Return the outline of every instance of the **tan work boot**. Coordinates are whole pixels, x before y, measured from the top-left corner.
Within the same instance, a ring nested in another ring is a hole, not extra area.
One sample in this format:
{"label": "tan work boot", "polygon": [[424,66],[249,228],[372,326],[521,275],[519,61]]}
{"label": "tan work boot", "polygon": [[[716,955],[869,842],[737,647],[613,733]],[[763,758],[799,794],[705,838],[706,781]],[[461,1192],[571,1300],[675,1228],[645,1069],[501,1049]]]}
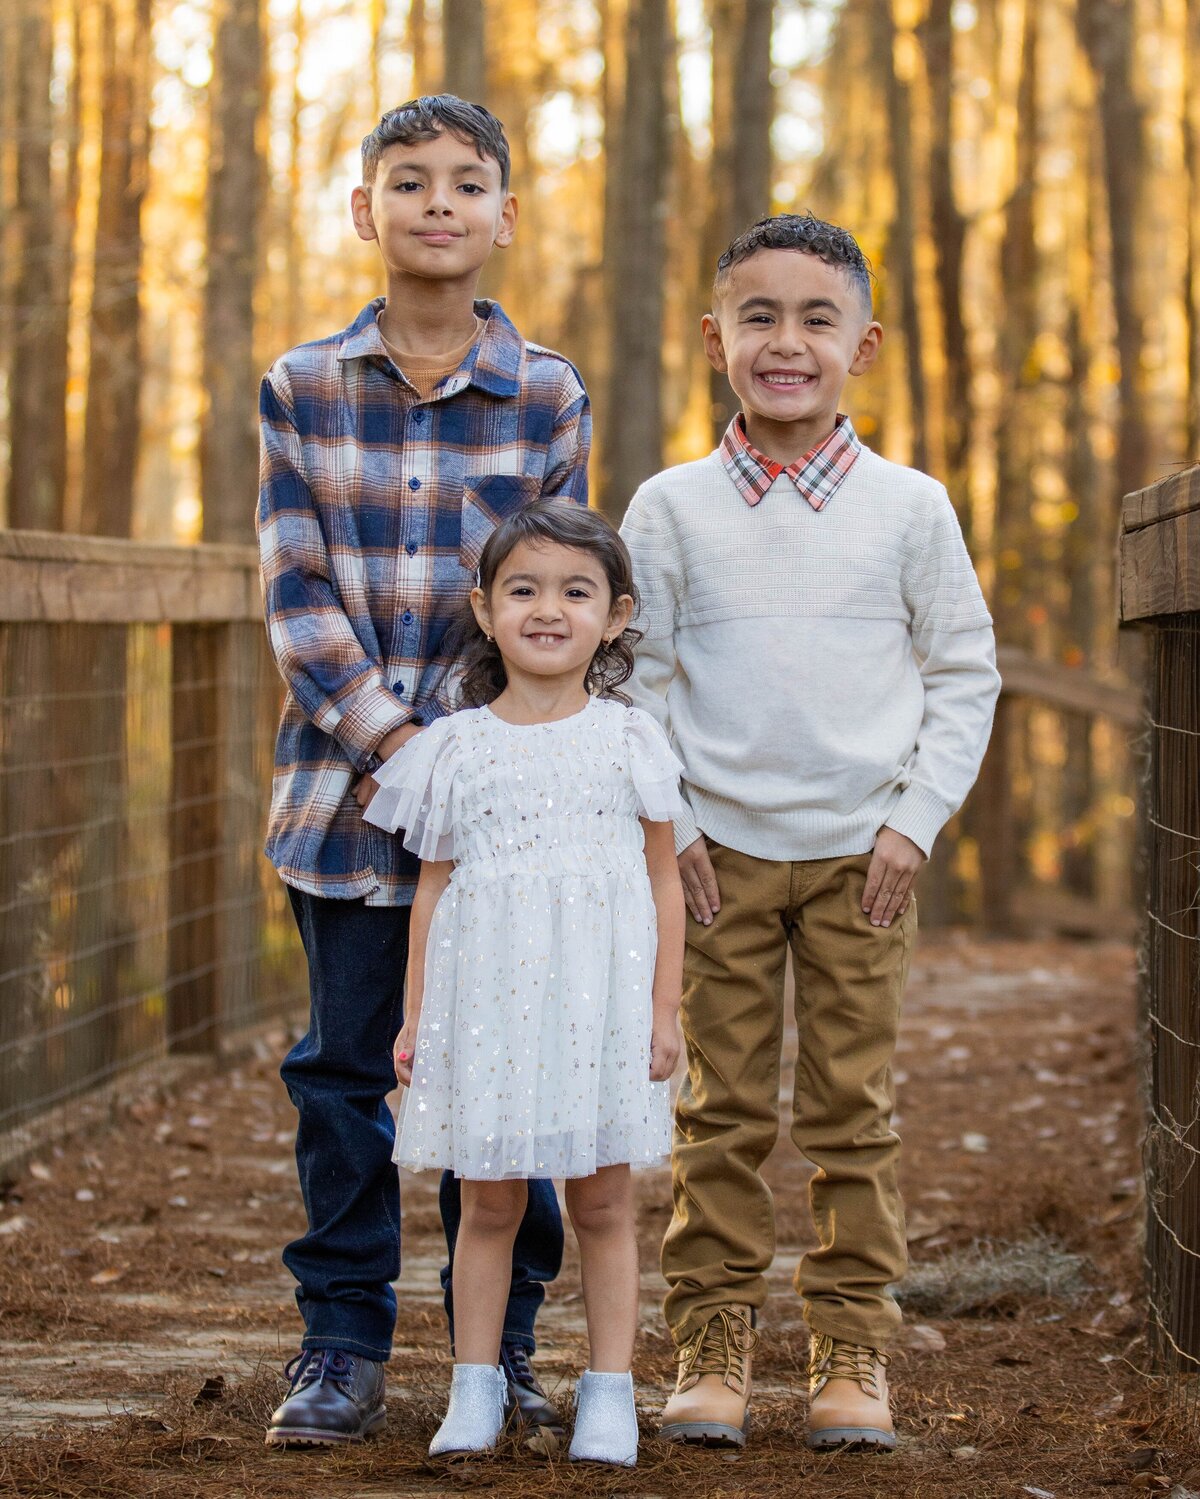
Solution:
{"label": "tan work boot", "polygon": [[878,1349],[812,1333],[809,1369],[810,1407],[806,1436],[807,1447],[818,1450],[890,1451],[897,1445],[889,1405],[886,1371],[890,1359]]}
{"label": "tan work boot", "polygon": [[751,1308],[743,1306],[729,1306],[720,1308],[701,1329],[676,1351],[675,1358],[679,1366],[676,1389],[663,1411],[660,1435],[668,1441],[720,1447],[744,1447],[749,1424],[748,1411],[751,1355],[759,1339],[751,1324]]}

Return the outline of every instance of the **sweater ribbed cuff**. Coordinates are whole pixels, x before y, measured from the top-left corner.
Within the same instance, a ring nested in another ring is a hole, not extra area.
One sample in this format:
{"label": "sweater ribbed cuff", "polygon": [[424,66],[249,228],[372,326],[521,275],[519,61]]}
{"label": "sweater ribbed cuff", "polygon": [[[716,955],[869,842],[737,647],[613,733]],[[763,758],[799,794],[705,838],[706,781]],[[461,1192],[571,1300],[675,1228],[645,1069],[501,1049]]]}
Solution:
{"label": "sweater ribbed cuff", "polygon": [[944,801],[926,787],[913,782],[904,792],[886,818],[886,826],[910,839],[929,857],[936,838],[951,814]]}
{"label": "sweater ribbed cuff", "polygon": [[702,835],[686,798],[686,792],[681,799],[681,811],[673,820],[675,847],[677,855]]}

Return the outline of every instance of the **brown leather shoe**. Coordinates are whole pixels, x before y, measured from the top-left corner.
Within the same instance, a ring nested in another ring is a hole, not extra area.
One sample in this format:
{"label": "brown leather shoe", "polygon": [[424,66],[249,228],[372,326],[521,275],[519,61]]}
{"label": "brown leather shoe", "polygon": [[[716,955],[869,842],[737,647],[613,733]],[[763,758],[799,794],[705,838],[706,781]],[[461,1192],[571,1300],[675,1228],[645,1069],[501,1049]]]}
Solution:
{"label": "brown leather shoe", "polygon": [[882,1351],[813,1332],[809,1364],[810,1406],[806,1437],[810,1449],[884,1452],[894,1450],[896,1440],[889,1405],[886,1370],[890,1361]]}
{"label": "brown leather shoe", "polygon": [[723,1306],[689,1340],[676,1350],[675,1359],[679,1366],[676,1389],[664,1409],[659,1433],[667,1441],[717,1447],[743,1447],[748,1432],[751,1355],[759,1338],[752,1326],[752,1309],[744,1306]]}

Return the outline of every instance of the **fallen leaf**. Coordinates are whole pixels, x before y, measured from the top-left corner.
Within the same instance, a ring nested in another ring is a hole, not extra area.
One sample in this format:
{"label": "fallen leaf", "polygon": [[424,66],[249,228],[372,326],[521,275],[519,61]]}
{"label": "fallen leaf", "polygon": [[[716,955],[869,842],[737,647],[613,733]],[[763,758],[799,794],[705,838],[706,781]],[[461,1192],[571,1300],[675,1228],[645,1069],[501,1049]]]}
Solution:
{"label": "fallen leaf", "polygon": [[39,1161],[34,1161],[29,1164],[28,1170],[30,1176],[39,1181],[44,1182],[49,1182],[53,1180],[53,1176],[49,1168]]}
{"label": "fallen leaf", "polygon": [[939,1232],[944,1226],[943,1222],[916,1209],[907,1213],[906,1230],[906,1240],[910,1243],[916,1243],[932,1237]]}
{"label": "fallen leaf", "polygon": [[206,1273],[215,1278],[224,1278],[228,1272],[223,1268],[214,1266],[210,1266],[206,1268]]}
{"label": "fallen leaf", "polygon": [[188,1207],[188,1199],[184,1196],[174,1196],[168,1199],[168,1205],[173,1207],[182,1209]]}
{"label": "fallen leaf", "polygon": [[0,1235],[14,1235],[21,1232],[28,1227],[29,1221],[26,1216],[19,1214],[0,1223]]}
{"label": "fallen leaf", "polygon": [[1029,1403],[1018,1408],[1017,1414],[1033,1419],[1040,1419],[1043,1413],[1042,1408],[1038,1403]]}
{"label": "fallen leaf", "polygon": [[1154,1474],[1147,1472],[1139,1472],[1131,1481],[1131,1487],[1138,1490],[1151,1491],[1161,1491],[1170,1489],[1172,1480],[1161,1474]]}
{"label": "fallen leaf", "polygon": [[193,1399],[193,1405],[197,1406],[207,1403],[213,1403],[218,1402],[224,1398],[226,1391],[225,1379],[223,1375],[208,1376],[202,1386]]}
{"label": "fallen leaf", "polygon": [[1018,1354],[1005,1354],[997,1357],[994,1361],[997,1366],[1012,1367],[1029,1365],[1034,1362],[1031,1358]]}
{"label": "fallen leaf", "polygon": [[923,1351],[934,1352],[943,1352],[947,1346],[945,1337],[939,1330],[926,1324],[916,1324],[906,1330],[905,1342],[907,1346]]}
{"label": "fallen leaf", "polygon": [[1054,1493],[1034,1486],[1026,1485],[1022,1487],[1021,1492],[1033,1496],[1033,1499],[1055,1499]]}
{"label": "fallen leaf", "polygon": [[125,1269],[118,1267],[110,1267],[97,1272],[88,1279],[91,1284],[100,1286],[113,1283],[121,1279],[125,1273]]}
{"label": "fallen leaf", "polygon": [[1134,1451],[1125,1460],[1126,1466],[1141,1471],[1148,1470],[1160,1466],[1161,1450],[1151,1447],[1145,1447]]}
{"label": "fallen leaf", "polygon": [[83,1203],[91,1202],[95,1200],[95,1196],[94,1192],[86,1188],[81,1188],[76,1191],[74,1195],[76,1201]]}
{"label": "fallen leaf", "polygon": [[170,1180],[175,1181],[185,1179],[191,1175],[191,1168],[187,1166],[179,1166],[172,1169],[168,1176]]}
{"label": "fallen leaf", "polygon": [[990,1143],[987,1136],[977,1132],[967,1132],[962,1135],[961,1140],[962,1147],[970,1153],[987,1153],[990,1149]]}
{"label": "fallen leaf", "polygon": [[963,1460],[968,1460],[977,1455],[978,1449],[973,1446],[963,1446],[952,1450],[952,1454],[956,1459]]}

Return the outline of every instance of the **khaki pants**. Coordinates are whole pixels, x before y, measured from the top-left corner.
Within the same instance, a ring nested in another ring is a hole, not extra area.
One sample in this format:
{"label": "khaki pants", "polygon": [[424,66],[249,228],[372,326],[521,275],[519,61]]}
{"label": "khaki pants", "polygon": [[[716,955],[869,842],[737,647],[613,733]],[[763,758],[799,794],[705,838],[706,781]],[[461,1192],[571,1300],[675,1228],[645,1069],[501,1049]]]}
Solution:
{"label": "khaki pants", "polygon": [[813,1330],[861,1344],[886,1346],[901,1318],[888,1289],[907,1269],[904,1218],[896,1181],[899,1140],[890,1125],[894,1101],[892,1066],[901,998],[916,928],[915,904],[888,929],[872,927],[860,907],[870,855],[783,863],[754,858],[706,840],[720,889],[721,909],[708,928],[688,917],[682,1021],[689,1070],[678,1095],[672,1159],[674,1212],[662,1249],[666,1318],[679,1345],[725,1304],[763,1306],[775,1243],[773,1200],[759,1169],[777,1141],[786,948],[793,950],[799,1041],[791,1138],[816,1169],[809,1198],[820,1246],[802,1257],[794,1282]]}

